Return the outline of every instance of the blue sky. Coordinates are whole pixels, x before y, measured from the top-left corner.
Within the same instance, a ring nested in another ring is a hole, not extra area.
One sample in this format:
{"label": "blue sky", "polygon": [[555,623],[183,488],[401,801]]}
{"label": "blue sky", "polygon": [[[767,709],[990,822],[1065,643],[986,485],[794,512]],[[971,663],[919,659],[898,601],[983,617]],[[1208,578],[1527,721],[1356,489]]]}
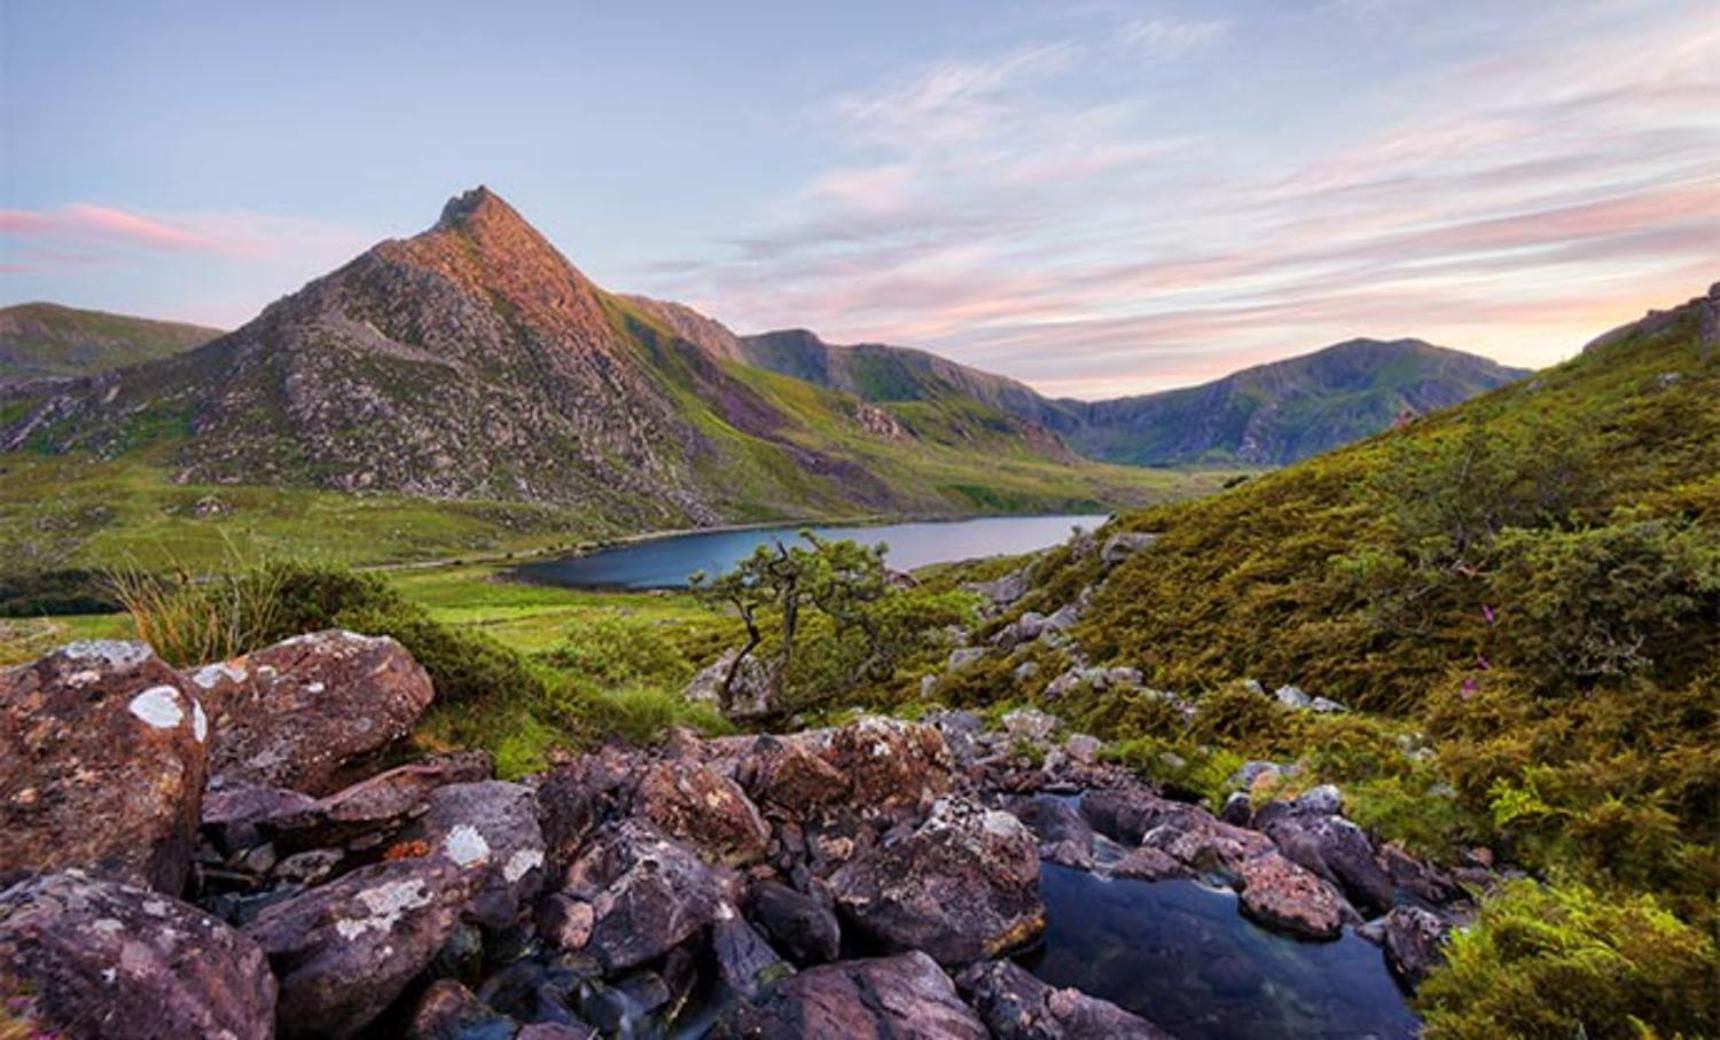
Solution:
{"label": "blue sky", "polygon": [[925,346],[1061,393],[1100,396],[1186,383],[1351,336],[1417,336],[1528,365],[1555,361],[1607,326],[1695,294],[1720,277],[1720,5],[1676,0],[1487,3],[1360,0],[1114,3],[233,3],[0,0],[0,304],[35,299],[231,326],[380,239],[426,228],[448,196],[482,181],[499,191],[601,285],[689,301],[743,332],[799,324],[837,341],[879,340]]}

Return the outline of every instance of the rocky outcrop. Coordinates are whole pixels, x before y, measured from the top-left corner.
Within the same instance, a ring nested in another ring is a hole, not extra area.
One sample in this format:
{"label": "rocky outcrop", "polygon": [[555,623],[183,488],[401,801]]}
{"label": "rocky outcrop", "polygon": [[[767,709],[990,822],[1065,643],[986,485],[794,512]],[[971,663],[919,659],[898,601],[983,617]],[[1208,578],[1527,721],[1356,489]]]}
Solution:
{"label": "rocky outcrop", "polygon": [[421,842],[431,848],[439,848],[466,869],[479,875],[477,891],[465,908],[466,918],[485,928],[498,931],[514,924],[530,906],[545,882],[545,846],[537,815],[537,803],[532,791],[521,785],[496,780],[445,785],[431,792],[425,814],[401,838],[406,842]]}
{"label": "rocky outcrop", "polygon": [[391,744],[405,736],[434,697],[428,675],[397,642],[387,637],[370,637],[342,631],[326,631],[294,638],[232,661],[187,671],[186,682],[204,699],[212,724],[209,770],[214,787],[243,782],[288,788],[315,795],[330,794],[362,775],[364,767]]}
{"label": "rocky outcrop", "polygon": [[718,1021],[711,1040],[809,1040],[813,1038],[843,1038],[847,1040],[991,1040],[985,1024],[960,999],[950,979],[929,956],[915,952],[892,957],[841,962],[808,969],[771,987],[759,1002],[733,1005]]}
{"label": "rocky outcrop", "polygon": [[775,881],[763,879],[749,887],[744,905],[747,916],[783,954],[802,967],[835,961],[840,955],[840,926],[834,913],[820,900]]}
{"label": "rocky outcrop", "polygon": [[231,1040],[267,1040],[275,1035],[276,982],[257,944],[209,915],[156,892],[73,873],[32,876],[0,893],[0,993],[8,998],[0,1022],[24,1026],[19,1036],[79,1038],[83,1040],[159,1040],[166,1037],[204,1037]]}
{"label": "rocky outcrop", "polygon": [[957,980],[961,992],[978,1012],[997,1040],[1171,1040],[1170,1035],[1147,1021],[1111,1003],[1068,988],[1055,988],[1041,981],[1020,966],[1006,960],[979,963],[964,971]]}
{"label": "rocky outcrop", "polygon": [[997,955],[1034,939],[1044,928],[1044,908],[1038,896],[1038,848],[1031,834],[1014,816],[954,798],[939,801],[925,821],[912,831],[892,837],[838,870],[829,881],[839,909],[865,934],[895,950],[923,950],[943,964],[961,964]]}
{"label": "rocky outcrop", "polygon": [[96,875],[177,895],[184,889],[199,817],[205,770],[208,721],[203,708],[171,669],[143,642],[76,642],[35,662],[0,673],[0,872],[28,869],[51,871],[75,866]]}
{"label": "rocky outcrop", "polygon": [[1305,796],[1294,803],[1273,802],[1254,813],[1253,825],[1268,835],[1288,859],[1341,888],[1353,904],[1369,913],[1383,913],[1394,904],[1394,886],[1376,860],[1372,844],[1358,826],[1336,813],[1335,790],[1329,799],[1317,788],[1313,800]]}

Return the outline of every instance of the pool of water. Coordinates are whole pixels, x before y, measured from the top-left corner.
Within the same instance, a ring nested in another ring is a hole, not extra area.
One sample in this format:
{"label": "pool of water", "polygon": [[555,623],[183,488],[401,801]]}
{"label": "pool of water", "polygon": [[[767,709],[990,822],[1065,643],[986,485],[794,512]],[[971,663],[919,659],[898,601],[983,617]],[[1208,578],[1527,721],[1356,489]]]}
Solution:
{"label": "pool of water", "polygon": [[[529,581],[572,587],[643,589],[682,587],[696,570],[716,575],[729,569],[760,545],[795,539],[801,524],[739,531],[701,532],[615,546],[592,553],[524,564],[514,569],[515,576]],[[1046,548],[1066,539],[1075,525],[1094,530],[1108,518],[1103,515],[1058,515],[1022,517],[990,517],[956,521],[915,522],[864,526],[810,526],[815,533],[828,539],[852,539],[867,544],[887,546],[886,561],[897,570],[909,570],[935,563],[1028,552]]]}
{"label": "pool of water", "polygon": [[1255,926],[1238,914],[1236,896],[1189,881],[1148,882],[1107,878],[1047,863],[1041,867],[1041,888],[1049,923],[1043,944],[1022,958],[1022,963],[1043,980],[1107,999],[1148,1019],[1183,1040],[1295,1040],[1299,1038],[1407,1038],[1416,1036],[1418,1023],[1384,961],[1381,949],[1349,933],[1331,943],[1302,942]]}

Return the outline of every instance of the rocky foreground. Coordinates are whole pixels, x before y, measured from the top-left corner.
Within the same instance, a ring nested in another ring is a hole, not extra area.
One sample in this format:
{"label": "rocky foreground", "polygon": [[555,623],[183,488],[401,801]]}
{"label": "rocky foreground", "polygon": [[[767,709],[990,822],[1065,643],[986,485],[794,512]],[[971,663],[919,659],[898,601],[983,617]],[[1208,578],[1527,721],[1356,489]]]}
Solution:
{"label": "rocky foreground", "polygon": [[518,783],[494,780],[488,759],[472,752],[400,763],[397,744],[434,697],[428,677],[394,641],[334,631],[301,637],[237,660],[176,672],[140,643],[82,642],[0,675],[0,1034],[50,1038],[274,1037],[565,1038],[650,1034],[679,1019],[718,1037],[1073,1038],[1166,1037],[1157,1026],[1108,1002],[1044,984],[1007,958],[1034,943],[1047,924],[1037,885],[1041,860],[1134,879],[1197,878],[1237,890],[1241,912],[1262,926],[1318,941],[1359,924],[1411,985],[1431,964],[1463,900],[1452,878],[1370,838],[1342,815],[1342,794],[1327,787],[1257,809],[1234,799],[1222,816],[1159,795],[1124,770],[1095,761],[1096,743],[1035,712],[1016,713],[990,732],[967,713],[937,713],[916,724],[869,716],[830,730],[704,740],[679,731],[657,749],[606,747]]}

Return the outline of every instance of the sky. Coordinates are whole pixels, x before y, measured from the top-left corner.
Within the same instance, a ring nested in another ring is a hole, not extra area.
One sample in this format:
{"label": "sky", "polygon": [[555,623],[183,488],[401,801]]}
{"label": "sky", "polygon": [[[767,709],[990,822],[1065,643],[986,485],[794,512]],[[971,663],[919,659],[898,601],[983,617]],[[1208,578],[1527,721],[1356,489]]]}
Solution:
{"label": "sky", "polygon": [[887,342],[928,348],[1058,394],[1098,398],[1188,384],[1348,338],[1414,336],[1525,366],[1552,364],[1607,328],[1698,294],[1720,278],[1720,5],[1710,0],[1291,0],[786,2],[292,3],[0,0],[0,305],[34,299],[231,327],[378,241],[428,228],[449,196],[488,183],[604,287],[686,301],[741,332],[807,326],[833,342]]}

